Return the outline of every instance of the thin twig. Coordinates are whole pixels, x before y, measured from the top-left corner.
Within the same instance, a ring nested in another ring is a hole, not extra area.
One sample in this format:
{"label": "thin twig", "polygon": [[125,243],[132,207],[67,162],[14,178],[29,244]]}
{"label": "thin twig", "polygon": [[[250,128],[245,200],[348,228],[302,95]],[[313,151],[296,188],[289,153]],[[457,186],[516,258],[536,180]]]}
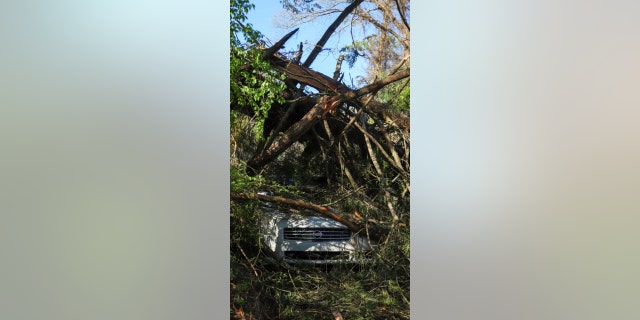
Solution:
{"label": "thin twig", "polygon": [[236,245],[239,249],[244,257],[248,262],[254,272],[255,276],[258,277],[259,277],[258,273],[253,264],[244,251],[241,246],[237,243],[236,244]]}

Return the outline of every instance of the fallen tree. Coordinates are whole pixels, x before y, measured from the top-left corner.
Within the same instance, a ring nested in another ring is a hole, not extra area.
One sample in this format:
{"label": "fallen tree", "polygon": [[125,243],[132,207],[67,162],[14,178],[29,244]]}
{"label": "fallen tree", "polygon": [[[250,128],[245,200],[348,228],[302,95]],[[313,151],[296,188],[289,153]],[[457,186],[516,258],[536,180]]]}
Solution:
{"label": "fallen tree", "polygon": [[[264,166],[274,159],[311,129],[315,124],[325,119],[327,115],[334,115],[337,107],[348,106],[360,107],[366,112],[381,119],[389,120],[406,132],[410,129],[408,117],[400,113],[389,112],[382,104],[373,101],[372,97],[365,97],[378,91],[388,84],[410,77],[410,69],[405,69],[361,88],[352,90],[332,78],[303,66],[295,64],[278,56],[265,57],[278,70],[284,73],[289,79],[314,88],[323,92],[316,98],[311,100],[316,102],[304,116],[290,126],[278,140],[272,142],[270,146],[247,163],[250,174],[255,174],[261,171]],[[272,49],[265,49],[266,53]],[[285,38],[291,37],[289,33]],[[400,166],[395,166],[401,170]]]}
{"label": "fallen tree", "polygon": [[[259,116],[265,116],[262,140],[249,158],[242,159],[247,175],[254,176],[264,174],[271,164],[298,142],[303,148],[299,172],[315,172],[315,179],[322,178],[326,187],[353,190],[366,209],[376,211],[375,218],[379,222],[388,219],[394,224],[408,221],[408,197],[410,188],[409,165],[409,115],[395,108],[388,100],[378,100],[376,95],[399,82],[397,95],[408,83],[410,73],[408,52],[383,73],[379,73],[367,83],[358,87],[348,86],[340,80],[340,67],[345,56],[339,57],[335,72],[330,76],[311,69],[311,65],[329,39],[348,16],[365,14],[360,5],[369,2],[357,0],[349,3],[326,30],[305,61],[301,64],[302,45],[294,58],[279,52],[298,30],[294,29],[270,46],[261,46],[260,60],[268,63],[275,72],[283,76],[282,84],[286,87],[280,94],[285,100],[256,107],[269,112]],[[243,112],[252,117],[257,109],[235,105],[232,98],[232,109]],[[332,219],[340,221],[332,210],[308,207]],[[232,195],[233,200],[260,200],[260,195],[242,196]],[[408,34],[393,32],[390,37],[406,35],[407,39],[398,39],[407,50]],[[254,73],[257,80],[262,76],[274,78],[272,73],[267,74],[262,70]],[[363,227],[346,221],[345,225],[355,230]],[[251,61],[247,61],[243,70],[250,73]],[[384,11],[388,13],[394,8],[385,6]],[[400,11],[400,16],[404,27],[405,18]],[[398,9],[405,6],[397,4]],[[250,85],[257,86],[253,80]],[[401,211],[396,208],[403,205]]]}
{"label": "fallen tree", "polygon": [[[410,83],[409,44],[409,0],[384,1],[380,0],[285,0],[280,3],[296,10],[291,21],[306,14],[334,18],[320,39],[297,39],[293,47],[288,43],[298,31],[312,26],[296,24],[286,27],[280,40],[271,42],[253,28],[245,15],[253,7],[250,0],[232,0],[231,31],[230,98],[231,118],[230,195],[231,317],[260,319],[379,318],[409,319],[410,212],[409,207],[409,87]],[[353,232],[370,239],[373,246],[370,263],[358,265],[336,265],[330,273],[316,268],[277,266],[266,262],[263,256],[274,254],[262,246],[262,219],[274,210],[308,217],[318,216],[337,221]],[[313,69],[314,60],[336,60],[328,74]],[[339,36],[342,40],[335,47],[328,39]],[[278,196],[258,194],[262,190],[274,191]],[[262,208],[264,202],[271,203],[270,209]],[[359,68],[347,70],[357,61]]]}

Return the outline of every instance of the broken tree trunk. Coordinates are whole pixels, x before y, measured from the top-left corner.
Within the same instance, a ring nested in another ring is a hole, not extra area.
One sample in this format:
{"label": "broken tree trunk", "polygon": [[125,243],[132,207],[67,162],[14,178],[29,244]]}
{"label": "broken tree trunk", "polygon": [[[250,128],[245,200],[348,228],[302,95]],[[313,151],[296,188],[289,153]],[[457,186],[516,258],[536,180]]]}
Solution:
{"label": "broken tree trunk", "polygon": [[[276,158],[329,113],[333,114],[336,108],[349,100],[354,104],[366,105],[364,96],[374,93],[390,83],[409,77],[410,70],[406,69],[356,90],[352,90],[335,79],[313,70],[308,67],[328,38],[343,19],[363,1],[356,0],[349,5],[329,28],[312,53],[302,66],[277,56],[276,52],[298,29],[291,31],[270,48],[264,50],[264,58],[271,63],[273,67],[286,75],[288,81],[293,81],[316,88],[323,96],[306,113],[303,117],[288,128],[283,134],[247,163],[247,174],[254,175],[260,173],[266,165]],[[383,119],[389,118],[392,113],[386,112],[385,108],[378,108],[378,110],[372,108],[364,110],[368,112],[377,111],[376,115]],[[401,119],[393,123],[406,126],[403,130],[408,131],[408,122]],[[396,116],[401,118],[405,116],[397,112]],[[337,69],[342,62],[340,58]],[[336,69],[336,74],[340,71]]]}
{"label": "broken tree trunk", "polygon": [[247,174],[254,175],[260,172],[264,167],[267,164],[273,160],[295,142],[321,119],[326,110],[331,107],[334,102],[327,97],[323,97],[307,112],[301,120],[293,124],[289,129],[285,131],[283,135],[275,141],[263,152],[256,157],[247,162]]}
{"label": "broken tree trunk", "polygon": [[[275,69],[285,74],[287,78],[316,89],[321,92],[339,94],[348,94],[348,98],[358,98],[361,104],[366,104],[366,101],[360,97],[380,89],[389,83],[410,77],[410,69],[406,69],[374,83],[364,87],[349,94],[352,90],[343,84],[326,75],[284,59],[276,55],[268,57],[268,61],[273,65]],[[389,109],[388,106],[373,100],[367,108],[367,111],[376,115],[381,119],[385,119],[394,123],[405,132],[409,132],[409,117],[399,112]]]}
{"label": "broken tree trunk", "polygon": [[333,76],[333,80],[335,81],[339,81],[340,74],[342,63],[344,59],[344,55],[342,54],[340,54],[337,60],[335,70]]}
{"label": "broken tree trunk", "polygon": [[300,29],[298,28],[297,28],[287,34],[272,46],[264,50],[263,55],[266,56],[270,56],[274,54],[283,47],[286,42]]}
{"label": "broken tree trunk", "polygon": [[[332,97],[324,96],[297,122],[287,129],[281,137],[275,141],[263,152],[249,161],[247,164],[247,173],[251,175],[258,174],[268,164],[300,138],[304,134],[309,130],[328,113],[333,111],[341,104],[347,100],[357,100],[362,96],[378,90],[388,84],[408,77],[410,73],[408,69],[356,90],[350,90]],[[327,83],[334,83],[332,79],[323,75],[315,80],[320,80],[324,78],[329,79]],[[287,66],[293,66],[297,68],[302,68],[301,66],[290,64]]]}

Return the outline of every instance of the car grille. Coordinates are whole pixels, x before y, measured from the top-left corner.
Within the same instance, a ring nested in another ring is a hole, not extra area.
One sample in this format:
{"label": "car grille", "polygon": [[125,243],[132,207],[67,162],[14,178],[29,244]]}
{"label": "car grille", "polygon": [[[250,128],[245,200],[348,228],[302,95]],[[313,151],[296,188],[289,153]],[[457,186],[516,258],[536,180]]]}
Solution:
{"label": "car grille", "polygon": [[318,241],[332,241],[349,240],[351,236],[351,233],[349,229],[331,228],[284,228],[284,239],[287,240]]}
{"label": "car grille", "polygon": [[344,252],[319,251],[318,251],[285,251],[285,258],[300,260],[333,260],[337,259],[341,257],[346,258],[348,257],[348,253]]}

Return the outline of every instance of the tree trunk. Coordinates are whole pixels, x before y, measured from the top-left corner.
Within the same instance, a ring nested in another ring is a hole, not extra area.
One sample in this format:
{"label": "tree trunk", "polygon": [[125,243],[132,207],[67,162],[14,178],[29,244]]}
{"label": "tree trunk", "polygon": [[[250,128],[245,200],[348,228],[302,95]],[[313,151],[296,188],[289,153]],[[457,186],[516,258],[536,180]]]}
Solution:
{"label": "tree trunk", "polygon": [[250,160],[247,164],[248,174],[253,175],[257,174],[262,171],[265,165],[273,160],[295,142],[315,124],[322,118],[322,115],[326,108],[328,100],[327,97],[322,97],[301,120],[295,123],[278,139],[271,144],[268,149],[261,153],[256,157]]}
{"label": "tree trunk", "polygon": [[[297,122],[292,125],[284,134],[263,152],[249,161],[247,164],[247,173],[251,175],[259,174],[266,165],[272,161],[289,147],[311,128],[329,112],[333,112],[337,106],[346,100],[352,100],[357,99],[364,95],[372,93],[393,82],[409,77],[411,71],[407,69],[400,72],[375,82],[357,90],[350,90],[337,95],[331,98],[324,96]],[[307,78],[299,82],[307,83],[315,81],[326,87],[332,87],[336,90],[346,90],[346,87],[326,76],[306,68],[293,64],[287,64],[285,71],[290,78],[291,69],[302,70],[306,70],[307,75],[316,75],[317,77]]]}

